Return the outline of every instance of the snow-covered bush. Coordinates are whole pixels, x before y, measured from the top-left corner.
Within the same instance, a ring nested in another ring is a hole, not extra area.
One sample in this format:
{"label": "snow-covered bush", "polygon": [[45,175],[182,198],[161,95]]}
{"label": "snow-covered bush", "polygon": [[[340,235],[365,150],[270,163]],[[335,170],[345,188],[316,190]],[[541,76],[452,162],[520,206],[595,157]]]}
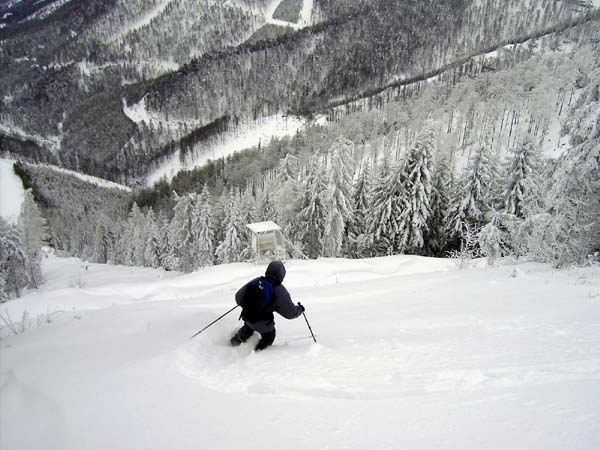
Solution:
{"label": "snow-covered bush", "polygon": [[458,260],[460,269],[468,267],[468,261],[476,258],[481,255],[478,239],[478,231],[474,225],[466,223],[464,229],[460,246],[460,249],[451,251],[447,254],[450,258]]}
{"label": "snow-covered bush", "polygon": [[482,255],[488,257],[489,265],[494,265],[495,261],[506,254],[506,238],[507,240],[506,232],[501,227],[499,218],[495,217],[486,224],[478,234],[478,243]]}
{"label": "snow-covered bush", "polygon": [[0,217],[0,301],[3,302],[12,298],[20,296],[22,291],[27,285],[29,281],[27,270],[27,260],[20,230],[14,225],[9,224]]}

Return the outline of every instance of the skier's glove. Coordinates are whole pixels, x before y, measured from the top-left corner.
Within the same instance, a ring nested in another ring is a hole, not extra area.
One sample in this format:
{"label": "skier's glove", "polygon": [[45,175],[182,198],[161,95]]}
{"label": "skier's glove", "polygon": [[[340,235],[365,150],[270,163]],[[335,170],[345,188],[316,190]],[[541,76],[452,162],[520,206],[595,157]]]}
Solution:
{"label": "skier's glove", "polygon": [[305,309],[305,308],[299,301],[298,304],[297,304],[300,309],[301,309],[301,313],[304,313]]}

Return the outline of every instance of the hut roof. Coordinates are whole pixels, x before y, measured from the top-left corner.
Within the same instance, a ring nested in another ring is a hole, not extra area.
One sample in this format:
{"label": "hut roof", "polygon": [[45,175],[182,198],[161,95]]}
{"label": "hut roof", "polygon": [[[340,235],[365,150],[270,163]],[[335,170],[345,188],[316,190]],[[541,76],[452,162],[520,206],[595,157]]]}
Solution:
{"label": "hut roof", "polygon": [[278,231],[282,229],[275,223],[271,221],[262,222],[249,224],[246,225],[251,231],[258,234],[273,231]]}

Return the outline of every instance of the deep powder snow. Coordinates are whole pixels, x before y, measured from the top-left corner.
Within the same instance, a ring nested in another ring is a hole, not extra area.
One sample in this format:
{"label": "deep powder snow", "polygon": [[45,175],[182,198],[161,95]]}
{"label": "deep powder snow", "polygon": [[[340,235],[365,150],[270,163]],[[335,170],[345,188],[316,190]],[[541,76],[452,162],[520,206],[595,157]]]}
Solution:
{"label": "deep powder snow", "polygon": [[0,348],[0,448],[5,449],[233,449],[262,449],[266,446],[290,449],[445,449],[593,449],[600,445],[600,267],[558,271],[538,264],[504,264],[490,269],[480,260],[467,270],[458,270],[454,261],[405,256],[358,260],[288,261],[285,283],[296,301],[301,300],[319,343],[313,343],[304,320],[278,319],[276,344],[262,353],[251,352],[256,337],[247,345],[232,349],[226,342],[238,325],[236,310],[191,341],[189,337],[233,306],[233,295],[241,284],[264,271],[264,266],[240,263],[214,267],[186,275],[155,270],[81,263],[78,259],[49,256],[44,262],[45,283],[42,289],[0,306],[0,312],[18,324],[24,313],[27,332],[12,336],[4,326]]}

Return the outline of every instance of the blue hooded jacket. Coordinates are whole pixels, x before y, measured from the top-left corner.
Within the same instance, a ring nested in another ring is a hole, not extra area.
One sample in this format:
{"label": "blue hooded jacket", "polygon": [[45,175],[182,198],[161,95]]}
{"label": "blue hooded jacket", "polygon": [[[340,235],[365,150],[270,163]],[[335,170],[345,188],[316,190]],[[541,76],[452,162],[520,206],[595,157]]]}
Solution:
{"label": "blue hooded jacket", "polygon": [[[290,295],[286,288],[281,284],[285,277],[286,273],[286,269],[281,261],[273,261],[268,265],[265,276],[273,285],[270,308],[266,311],[263,319],[255,322],[244,322],[251,328],[260,333],[272,332],[275,328],[275,324],[273,312],[276,312],[287,319],[293,319],[299,317],[302,313],[302,309],[293,303]],[[243,298],[245,291],[251,282],[249,282],[241,288],[236,294],[236,300]]]}

